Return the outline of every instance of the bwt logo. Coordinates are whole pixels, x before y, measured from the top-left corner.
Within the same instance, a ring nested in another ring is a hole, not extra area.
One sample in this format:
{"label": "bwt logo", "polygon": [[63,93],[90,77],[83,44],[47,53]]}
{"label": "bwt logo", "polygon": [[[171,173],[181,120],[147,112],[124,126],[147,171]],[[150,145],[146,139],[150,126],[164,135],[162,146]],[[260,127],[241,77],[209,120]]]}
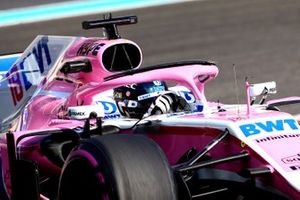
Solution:
{"label": "bwt logo", "polygon": [[298,155],[295,155],[283,158],[282,161],[287,164],[291,164],[298,163],[300,162],[300,154],[296,154]]}
{"label": "bwt logo", "polygon": [[290,169],[294,170],[292,171],[300,170],[300,165],[293,165],[295,166],[290,166]]}
{"label": "bwt logo", "polygon": [[[45,58],[45,62],[48,67],[52,62],[48,45],[48,37],[43,37],[37,44],[37,46],[33,48],[32,52],[28,53],[24,59],[16,65],[13,66],[6,75],[8,80],[13,100],[14,105],[21,101],[24,95],[24,92],[28,91],[31,87],[33,81],[38,79],[45,70],[43,55],[46,59]],[[31,68],[31,67],[35,67],[35,71],[28,72],[27,70]],[[38,74],[33,73],[37,72]]]}
{"label": "bwt logo", "polygon": [[246,137],[253,135],[259,134],[262,132],[266,132],[270,133],[276,131],[283,131],[287,129],[290,130],[299,130],[297,123],[294,119],[283,119],[285,120],[268,121],[262,122],[252,123],[241,125],[239,127]]}

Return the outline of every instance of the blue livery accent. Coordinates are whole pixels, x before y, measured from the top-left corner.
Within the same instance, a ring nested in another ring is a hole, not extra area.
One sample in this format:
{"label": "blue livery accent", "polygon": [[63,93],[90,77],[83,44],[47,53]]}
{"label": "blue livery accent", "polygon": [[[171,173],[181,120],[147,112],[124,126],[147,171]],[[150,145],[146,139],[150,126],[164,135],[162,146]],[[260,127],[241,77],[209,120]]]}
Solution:
{"label": "blue livery accent", "polygon": [[[32,53],[29,53],[19,65],[23,79],[26,92],[32,85],[33,84],[29,81],[28,80],[26,73],[27,73],[25,69],[24,68],[24,63],[28,57],[32,54],[33,54],[38,65],[40,73],[42,74],[44,72],[45,68],[44,66],[43,55],[46,57],[47,64],[48,66],[52,63],[48,46],[48,39],[47,37],[43,37],[37,44],[37,46],[33,48]],[[42,49],[44,51],[44,55],[42,51]]]}
{"label": "blue livery accent", "polygon": [[20,54],[12,54],[14,55],[9,55],[0,57],[0,71],[6,72],[16,61],[20,56]]}
{"label": "blue livery accent", "polygon": [[113,99],[110,103],[110,101],[96,101],[96,104],[102,104],[102,107],[103,105],[105,115],[116,114],[118,113],[118,109],[116,104],[113,101]]}
{"label": "blue livery accent", "polygon": [[100,101],[100,102],[103,106],[105,111],[105,114],[112,114],[116,112],[117,111],[117,107],[115,103],[111,102],[104,101]]}
{"label": "blue livery accent", "polygon": [[[46,58],[48,67],[51,63],[51,58],[48,46],[48,37],[46,36],[44,37],[43,37],[38,41],[37,46],[33,48],[32,52],[30,52],[25,56],[24,56],[23,60],[12,67],[6,74],[6,76],[10,85],[10,88],[13,99],[14,105],[15,105],[23,99],[24,93],[24,87],[26,92],[27,91],[32,87],[32,84],[28,77],[32,72],[27,72],[24,66],[27,61],[27,65],[36,64],[37,64],[40,74],[42,74],[45,70],[45,68],[43,58],[43,54]],[[33,54],[35,59],[34,61],[35,63],[31,60],[32,56]]]}
{"label": "blue livery accent", "polygon": [[204,106],[202,105],[195,105],[195,109],[194,112],[202,112],[204,108]]}
{"label": "blue livery accent", "polygon": [[195,103],[196,101],[196,100],[192,92],[190,91],[178,91],[178,94],[184,98],[188,103]]}
{"label": "blue livery accent", "polygon": [[118,119],[122,117],[121,116],[120,114],[108,114],[110,115],[105,115],[103,119],[104,120]]}
{"label": "blue livery accent", "polygon": [[253,135],[260,134],[261,132],[265,132],[270,133],[276,131],[283,131],[288,129],[291,130],[299,130],[297,123],[294,119],[285,119],[283,120],[270,121],[262,122],[252,123],[241,125],[239,127],[246,137]]}
{"label": "blue livery accent", "polygon": [[99,101],[101,100],[94,102],[97,104],[102,104],[102,105],[104,109],[105,116],[104,116],[103,120],[109,120],[121,118],[121,115],[118,110],[117,106],[114,102],[114,100],[110,101]]}

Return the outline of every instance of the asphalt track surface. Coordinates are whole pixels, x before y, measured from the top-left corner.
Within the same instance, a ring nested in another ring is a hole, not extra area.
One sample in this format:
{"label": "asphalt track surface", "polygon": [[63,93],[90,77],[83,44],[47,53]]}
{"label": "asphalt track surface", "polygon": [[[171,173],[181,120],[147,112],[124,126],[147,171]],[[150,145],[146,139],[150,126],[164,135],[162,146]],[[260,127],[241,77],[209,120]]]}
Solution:
{"label": "asphalt track surface", "polygon": [[[113,13],[114,16],[132,14],[136,14],[139,19],[139,24],[120,28],[121,35],[138,43],[143,50],[144,58],[143,66],[175,61],[195,59],[214,61],[219,65],[220,73],[217,79],[207,84],[206,95],[209,100],[230,103],[245,103],[244,81],[246,76],[249,77],[250,82],[276,81],[278,93],[274,97],[300,96],[299,78],[300,72],[300,1],[292,0],[203,0],[171,5],[118,12]],[[0,30],[0,54],[22,51],[38,34],[57,35],[96,36],[100,35],[100,30],[86,31],[81,29],[81,21],[88,19],[94,19],[102,17],[100,12],[99,15],[88,16],[2,28]],[[238,95],[236,88],[233,70],[234,65],[237,73],[237,81]]]}

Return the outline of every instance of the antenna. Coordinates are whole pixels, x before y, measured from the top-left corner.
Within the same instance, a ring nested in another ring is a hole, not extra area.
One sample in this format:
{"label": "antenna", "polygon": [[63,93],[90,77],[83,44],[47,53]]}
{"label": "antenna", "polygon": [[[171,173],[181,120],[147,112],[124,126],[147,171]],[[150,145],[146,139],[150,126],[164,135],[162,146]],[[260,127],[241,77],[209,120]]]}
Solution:
{"label": "antenna", "polygon": [[246,95],[247,101],[247,115],[250,116],[251,114],[251,105],[250,90],[250,85],[248,81],[248,77],[246,77],[245,80]]}
{"label": "antenna", "polygon": [[240,104],[238,90],[238,83],[237,78],[236,67],[234,63],[233,66],[234,78],[235,84],[234,82],[235,86],[236,100],[238,105],[237,112],[238,112],[238,116],[240,116],[240,110],[239,108]]}

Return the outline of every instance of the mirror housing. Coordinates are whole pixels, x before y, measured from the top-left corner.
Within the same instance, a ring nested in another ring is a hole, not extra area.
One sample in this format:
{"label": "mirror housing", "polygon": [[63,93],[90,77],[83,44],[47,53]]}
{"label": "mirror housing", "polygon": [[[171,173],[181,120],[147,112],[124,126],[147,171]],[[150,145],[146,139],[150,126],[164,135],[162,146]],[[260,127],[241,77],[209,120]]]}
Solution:
{"label": "mirror housing", "polygon": [[83,60],[75,61],[70,61],[63,64],[62,69],[61,67],[60,72],[64,73],[65,74],[75,73],[82,72],[91,72],[92,70],[92,66],[89,60],[87,59]]}

